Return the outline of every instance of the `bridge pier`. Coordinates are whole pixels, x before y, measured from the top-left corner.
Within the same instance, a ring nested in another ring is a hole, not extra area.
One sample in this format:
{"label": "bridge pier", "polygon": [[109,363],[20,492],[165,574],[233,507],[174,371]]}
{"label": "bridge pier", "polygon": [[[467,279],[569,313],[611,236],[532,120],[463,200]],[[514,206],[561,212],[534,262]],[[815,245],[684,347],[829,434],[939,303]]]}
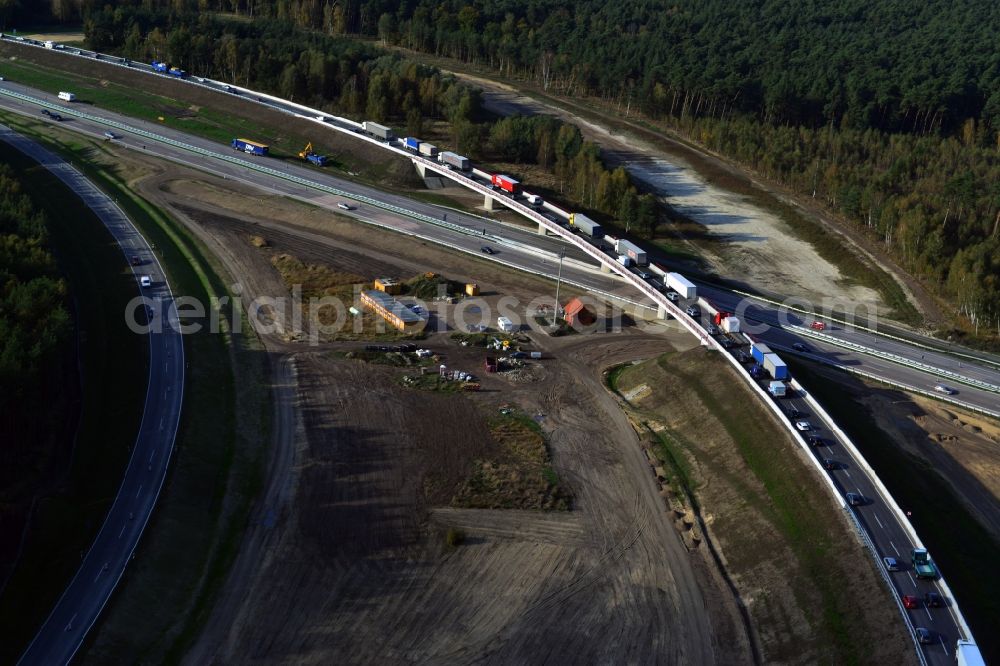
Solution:
{"label": "bridge pier", "polygon": [[546,227],[541,223],[539,223],[538,226],[538,234],[541,235],[547,235],[548,231]]}
{"label": "bridge pier", "polygon": [[606,264],[602,263],[600,265],[600,269],[602,273],[604,273],[611,274],[612,272],[611,268]]}
{"label": "bridge pier", "polygon": [[422,179],[426,177],[426,167],[425,165],[414,160],[413,163],[419,175]]}
{"label": "bridge pier", "polygon": [[657,317],[660,319],[672,319],[672,316],[664,305],[659,305],[658,308]]}
{"label": "bridge pier", "polygon": [[484,198],[484,210],[493,212],[494,208],[494,203],[495,201],[493,197],[486,195]]}

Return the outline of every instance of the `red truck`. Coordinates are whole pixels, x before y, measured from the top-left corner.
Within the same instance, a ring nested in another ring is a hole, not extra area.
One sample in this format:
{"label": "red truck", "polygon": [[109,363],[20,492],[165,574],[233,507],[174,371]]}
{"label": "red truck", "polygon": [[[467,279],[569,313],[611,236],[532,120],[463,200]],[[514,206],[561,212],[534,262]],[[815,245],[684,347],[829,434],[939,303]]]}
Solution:
{"label": "red truck", "polygon": [[494,174],[491,177],[493,187],[498,188],[512,195],[516,195],[520,193],[520,183],[506,175]]}

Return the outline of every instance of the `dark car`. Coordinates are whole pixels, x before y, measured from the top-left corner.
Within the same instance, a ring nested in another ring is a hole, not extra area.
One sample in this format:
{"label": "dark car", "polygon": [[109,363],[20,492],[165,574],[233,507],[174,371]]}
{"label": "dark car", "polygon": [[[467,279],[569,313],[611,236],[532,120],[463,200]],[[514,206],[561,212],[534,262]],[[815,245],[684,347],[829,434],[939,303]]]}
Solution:
{"label": "dark car", "polygon": [[495,252],[491,247],[487,246],[483,246],[482,248],[481,246],[481,251],[486,254],[491,255],[495,254]]}
{"label": "dark car", "polygon": [[924,600],[927,607],[936,608],[943,607],[944,603],[943,599],[938,593],[934,592],[927,592],[924,596]]}
{"label": "dark car", "polygon": [[742,363],[746,363],[751,360],[751,356],[744,351],[740,350],[736,354],[737,360]]}
{"label": "dark car", "polygon": [[846,493],[845,498],[847,502],[851,506],[861,506],[865,504],[866,500],[864,496],[857,493]]}
{"label": "dark car", "polygon": [[142,264],[142,260],[137,256],[132,256],[130,259],[130,264],[133,266],[139,266]]}
{"label": "dark car", "polygon": [[810,349],[806,345],[800,342],[795,342],[792,346],[796,351],[802,352],[806,352]]}
{"label": "dark car", "polygon": [[832,459],[823,459],[822,463],[824,468],[828,471],[834,471],[840,469],[840,464],[836,461]]}
{"label": "dark car", "polygon": [[50,116],[52,114],[51,113],[48,109],[44,108],[41,111],[42,114],[46,116]]}
{"label": "dark car", "polygon": [[802,414],[799,410],[794,407],[787,407],[786,413],[790,419],[796,419],[802,416]]}
{"label": "dark car", "polygon": [[931,631],[925,628],[921,627],[917,627],[914,631],[920,644],[926,645],[933,643],[933,635]]}

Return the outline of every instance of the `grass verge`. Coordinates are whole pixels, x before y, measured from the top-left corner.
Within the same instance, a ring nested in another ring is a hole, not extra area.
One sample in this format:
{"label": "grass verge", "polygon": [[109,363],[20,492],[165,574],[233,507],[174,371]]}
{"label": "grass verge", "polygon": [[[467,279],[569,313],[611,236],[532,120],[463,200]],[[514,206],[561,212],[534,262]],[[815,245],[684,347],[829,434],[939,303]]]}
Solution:
{"label": "grass verge", "polygon": [[0,143],[0,161],[13,166],[30,197],[47,212],[52,245],[71,292],[78,335],[79,370],[81,375],[80,418],[70,461],[54,470],[53,488],[39,496],[19,561],[0,597],[0,624],[5,638],[0,643],[0,662],[13,662],[26,646],[79,565],[82,555],[92,542],[115,495],[137,433],[143,407],[148,376],[148,338],[131,334],[122,315],[128,301],[139,293],[123,254],[101,221],[71,191],[40,165],[5,143]]}
{"label": "grass verge", "polygon": [[[901,622],[891,622],[894,610],[869,558],[827,496],[817,497],[817,482],[778,423],[761,415],[747,388],[732,386],[732,376],[720,355],[698,349],[683,353],[671,353],[641,364],[622,366],[608,373],[607,384],[621,394],[633,394],[632,418],[644,423],[656,437],[643,439],[672,472],[668,490],[676,494],[678,485],[688,490],[693,508],[700,513],[724,556],[725,569],[748,606],[765,661],[803,660],[836,663],[868,663],[873,657],[864,644],[879,641],[876,632],[894,632],[900,649],[906,649]],[[767,550],[759,548],[762,538],[769,543]]]}
{"label": "grass verge", "polygon": [[951,492],[948,482],[924,460],[906,452],[894,442],[890,434],[881,429],[867,406],[852,397],[868,390],[864,383],[845,374],[842,381],[831,382],[828,377],[816,373],[806,364],[793,360],[789,363],[794,375],[802,381],[849,436],[879,476],[899,505],[912,513],[911,522],[939,565],[965,616],[988,663],[1000,663],[1000,640],[993,629],[1000,614],[1000,577],[990,575],[1000,558],[1000,545],[964,507],[961,501]]}
{"label": "grass verge", "polygon": [[[167,482],[132,565],[128,570],[96,630],[92,632],[82,661],[96,663],[111,661],[176,661],[196,637],[239,546],[251,505],[261,486],[261,468],[269,425],[267,360],[254,335],[245,327],[213,334],[207,326],[199,332],[185,336],[186,370],[185,399],[177,441]],[[202,245],[181,226],[128,188],[124,171],[111,161],[102,160],[99,147],[93,142],[42,127],[18,117],[7,117],[8,122],[28,134],[34,133],[52,148],[64,154],[89,178],[114,197],[152,245],[168,275],[175,296],[191,296],[208,305],[211,296],[229,295],[224,280]],[[223,306],[221,319],[228,320],[230,309]]]}

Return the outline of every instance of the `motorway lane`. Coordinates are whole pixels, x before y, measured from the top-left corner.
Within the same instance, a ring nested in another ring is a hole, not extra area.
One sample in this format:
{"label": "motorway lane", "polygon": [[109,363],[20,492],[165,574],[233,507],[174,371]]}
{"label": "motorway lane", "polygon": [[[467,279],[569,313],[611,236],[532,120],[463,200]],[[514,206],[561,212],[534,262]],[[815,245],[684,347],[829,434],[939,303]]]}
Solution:
{"label": "motorway lane", "polygon": [[[459,234],[452,230],[389,214],[382,210],[366,211],[361,208],[355,214],[393,220],[399,229],[442,241],[452,245],[464,243],[464,248],[476,251],[474,246],[481,241],[478,235]],[[872,536],[881,552],[892,554],[898,548],[905,556],[909,547],[902,527],[886,528],[893,523],[887,511],[884,516],[873,512],[874,521],[871,525],[862,513],[863,507],[855,510],[864,525],[872,529]],[[296,197],[317,200],[330,195],[319,195],[301,185],[290,183],[252,172],[242,173],[240,167],[234,167],[237,176]],[[606,290],[622,283],[619,279],[593,271],[568,267],[563,270],[565,276],[598,290]],[[528,271],[551,275],[555,265],[543,271],[545,259],[534,253],[504,248],[501,253],[501,258],[510,259]],[[867,497],[878,498],[877,494],[864,477],[857,482],[850,473],[850,466],[834,472],[835,478],[843,477],[840,485],[845,489],[855,488]],[[946,621],[935,624],[935,618],[929,617],[925,624],[934,629],[940,624],[939,633],[950,641],[957,634],[957,628],[948,629]],[[769,335],[790,336],[787,332],[773,329],[761,336],[766,340],[770,340]],[[538,236],[525,232],[519,232],[525,242],[542,239]],[[402,198],[397,198],[406,208],[414,209],[414,204]],[[319,180],[322,175],[307,169],[308,177]],[[876,526],[886,532],[884,542],[878,537]],[[778,336],[776,344],[790,344],[790,340]],[[355,186],[350,183],[339,183],[340,187],[347,189]],[[156,150],[163,152],[168,148],[160,145]],[[81,121],[73,121],[74,125],[78,123],[82,127],[86,124]],[[385,198],[381,193],[375,192],[378,197]],[[162,128],[154,128],[157,132],[162,133]],[[190,137],[179,138],[191,142]],[[331,207],[333,203],[328,201],[326,207]],[[100,131],[96,127],[91,131]],[[898,544],[907,544],[904,548]]]}
{"label": "motorway lane", "polygon": [[[407,217],[365,204],[358,204],[349,212],[338,210],[335,205],[349,197],[339,197],[228,162],[218,161],[211,164],[212,173],[245,182],[272,192],[306,201],[312,204],[405,233],[416,234],[442,244],[476,253],[484,243],[500,251],[491,258],[539,275],[554,277],[557,267],[556,252],[568,250],[563,272],[563,280],[599,293],[613,293],[625,299],[650,305],[649,301],[640,297],[617,276],[599,272],[596,267],[585,269],[582,253],[561,239],[539,235],[528,229],[486,227],[487,237],[483,237],[484,222],[477,217],[441,208],[334,177],[303,164],[264,160],[270,167],[357,194],[380,199],[436,219],[447,215],[449,223],[467,227],[467,233]],[[827,343],[813,341],[809,344],[823,358],[837,365],[859,369],[890,381],[917,388],[931,389],[940,380],[934,375],[865,354],[843,349]],[[917,361],[925,354],[926,362],[950,369],[960,360],[915,348],[860,331],[843,330],[837,325],[829,333],[878,349],[884,348]],[[228,156],[232,149],[154,124],[137,121],[98,109],[87,109],[88,113],[113,121],[121,122]],[[788,347],[799,339],[778,327],[778,312],[756,301],[748,302],[747,313],[754,318],[773,325],[757,336],[763,341]],[[191,154],[168,144],[151,145],[148,139],[125,133],[116,142],[190,165]],[[959,386],[961,400],[982,409],[996,411],[1000,400],[997,395],[979,388]],[[718,306],[737,311],[739,296],[702,286],[705,296]],[[976,378],[1000,383],[1000,371],[965,363],[954,369]],[[63,123],[66,128],[101,136],[106,128],[86,120],[74,119]],[[38,108],[0,95],[0,105],[32,116]],[[8,81],[0,85],[27,94],[55,99]],[[246,164],[252,164],[257,158],[245,157]]]}
{"label": "motorway lane", "polygon": [[[955,600],[949,599],[937,581],[915,579],[910,562],[911,549],[919,545],[913,543],[886,500],[865,472],[861,463],[839,437],[829,423],[816,413],[802,397],[790,390],[786,397],[775,399],[789,422],[806,421],[810,430],[801,432],[805,438],[816,437],[816,443],[810,442],[810,451],[822,467],[825,460],[832,461],[831,469],[823,472],[830,477],[843,499],[848,492],[860,495],[864,500],[860,506],[847,506],[845,510],[850,511],[864,529],[879,559],[887,556],[896,557],[901,571],[887,573],[888,579],[899,595],[915,595],[921,600],[917,609],[904,610],[913,627],[924,627],[932,632],[934,642],[923,647],[923,653],[929,664],[952,664],[955,641],[961,637],[958,622],[952,611]],[[928,608],[923,602],[924,593],[935,591],[945,600],[946,608]],[[748,347],[732,347],[729,352],[734,355],[741,350],[749,353]],[[769,377],[758,382],[766,390]]]}
{"label": "motorway lane", "polygon": [[[19,662],[25,665],[66,664],[73,657],[110,597],[136,547],[154,506],[166,473],[176,434],[183,400],[184,353],[181,335],[168,322],[176,320],[171,291],[155,255],[125,215],[98,189],[59,157],[0,124],[0,138],[41,163],[75,191],[106,225],[127,256],[137,256],[143,264],[133,270],[152,277],[152,286],[142,292],[153,300],[155,310],[153,323],[169,318],[161,333],[154,325],[149,333],[149,379],[143,416],[123,482],[99,533],[74,577]],[[141,313],[135,320],[145,322]]]}

